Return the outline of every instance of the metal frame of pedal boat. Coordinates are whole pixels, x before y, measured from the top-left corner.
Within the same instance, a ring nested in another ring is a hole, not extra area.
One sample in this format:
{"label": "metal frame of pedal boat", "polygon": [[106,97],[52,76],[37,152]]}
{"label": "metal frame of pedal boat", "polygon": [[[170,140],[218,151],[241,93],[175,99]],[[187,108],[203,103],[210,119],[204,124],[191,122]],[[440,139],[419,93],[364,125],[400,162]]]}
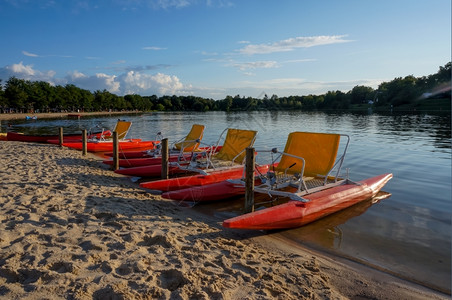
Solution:
{"label": "metal frame of pedal boat", "polygon": [[[293,200],[305,202],[310,201],[302,197],[302,196],[320,191],[351,182],[348,178],[348,171],[345,178],[340,178],[340,173],[345,157],[350,141],[349,135],[344,134],[340,134],[341,140],[344,136],[346,140],[342,154],[336,160],[332,167],[326,175],[317,175],[314,177],[304,177],[305,162],[304,158],[291,154],[278,151],[275,147],[271,150],[259,150],[256,152],[271,152],[272,158],[271,166],[284,155],[290,156],[302,160],[303,164],[301,174],[288,176],[287,171],[291,166],[285,169],[283,175],[279,175],[274,172],[270,171],[267,173],[267,177],[261,175],[262,184],[254,188],[254,192],[265,193],[271,197],[274,196],[287,197]],[[297,188],[296,192],[281,191],[280,189],[288,188],[286,187],[293,187]],[[273,157],[276,153],[277,154],[276,158]]]}
{"label": "metal frame of pedal boat", "polygon": [[[220,161],[224,164],[220,166],[214,165],[214,160],[216,165],[220,160],[215,161],[213,156],[218,152],[217,150],[222,140],[223,140],[223,144],[226,138],[225,133],[227,133],[230,128],[227,128],[222,131],[217,141],[214,145],[209,145],[204,143],[200,140],[200,144],[205,145],[210,150],[200,152],[192,151],[190,162],[186,164],[181,165],[181,161],[174,162],[170,162],[169,164],[187,172],[193,172],[198,173],[203,175],[207,175],[211,172],[216,171],[227,170],[231,170],[231,168],[242,168],[244,165],[245,157],[240,164],[234,163],[235,159],[244,153],[247,149],[244,149],[237,154],[231,161]],[[198,159],[201,153],[201,159],[205,158],[205,162]],[[257,134],[256,135],[251,143],[254,144]]]}

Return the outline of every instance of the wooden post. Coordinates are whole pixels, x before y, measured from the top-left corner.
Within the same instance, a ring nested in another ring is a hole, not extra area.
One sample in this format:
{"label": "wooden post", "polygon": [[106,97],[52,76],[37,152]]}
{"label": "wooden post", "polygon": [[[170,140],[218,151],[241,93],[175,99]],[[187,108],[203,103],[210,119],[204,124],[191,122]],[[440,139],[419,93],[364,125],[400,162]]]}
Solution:
{"label": "wooden post", "polygon": [[62,147],[63,145],[63,140],[64,142],[63,137],[63,127],[60,127],[59,130],[59,146]]}
{"label": "wooden post", "polygon": [[162,165],[161,178],[164,179],[168,179],[169,177],[168,162],[169,158],[168,140],[167,138],[163,138],[161,142],[162,150],[161,155]]}
{"label": "wooden post", "polygon": [[82,131],[82,155],[84,155],[84,157],[87,153],[87,130],[85,129],[83,130]]}
{"label": "wooden post", "polygon": [[245,175],[245,196],[244,213],[249,213],[254,211],[254,179],[255,157],[255,152],[254,148],[250,147],[246,149]]}
{"label": "wooden post", "polygon": [[114,170],[118,170],[119,168],[119,145],[118,132],[114,131],[113,134],[113,162],[112,169]]}

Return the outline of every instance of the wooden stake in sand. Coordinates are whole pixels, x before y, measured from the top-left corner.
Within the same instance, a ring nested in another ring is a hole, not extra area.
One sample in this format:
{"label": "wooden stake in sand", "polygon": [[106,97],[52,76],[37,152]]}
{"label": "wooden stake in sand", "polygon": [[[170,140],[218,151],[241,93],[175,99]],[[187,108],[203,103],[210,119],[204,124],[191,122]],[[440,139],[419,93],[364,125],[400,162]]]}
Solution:
{"label": "wooden stake in sand", "polygon": [[168,161],[169,152],[168,145],[168,140],[167,138],[163,138],[161,142],[162,150],[162,165],[161,178],[163,179],[167,179],[169,178]]}
{"label": "wooden stake in sand", "polygon": [[113,134],[113,162],[112,169],[114,170],[118,170],[119,168],[119,145],[118,132],[114,131]]}
{"label": "wooden stake in sand", "polygon": [[246,150],[245,174],[245,196],[244,213],[254,212],[254,179],[255,157],[255,149],[249,146]]}
{"label": "wooden stake in sand", "polygon": [[83,130],[82,131],[82,155],[84,155],[84,157],[87,153],[87,130],[85,129]]}
{"label": "wooden stake in sand", "polygon": [[60,127],[59,130],[59,146],[62,147],[63,145],[63,127]]}

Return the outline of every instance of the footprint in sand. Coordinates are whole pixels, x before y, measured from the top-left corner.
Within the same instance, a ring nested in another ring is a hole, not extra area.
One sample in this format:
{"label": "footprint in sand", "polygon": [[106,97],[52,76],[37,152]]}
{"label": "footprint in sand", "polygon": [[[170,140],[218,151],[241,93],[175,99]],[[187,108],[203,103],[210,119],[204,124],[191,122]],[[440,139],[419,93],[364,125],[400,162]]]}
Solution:
{"label": "footprint in sand", "polygon": [[158,277],[159,281],[159,285],[163,288],[168,290],[173,291],[184,285],[188,283],[188,281],[185,277],[183,273],[178,270],[172,269],[168,270],[166,270],[162,271]]}
{"label": "footprint in sand", "polygon": [[169,248],[173,248],[180,249],[180,247],[179,242],[173,239],[168,235],[161,231],[155,231],[155,232],[151,234],[144,237],[142,241],[137,245],[142,246],[160,246],[167,249]]}
{"label": "footprint in sand", "polygon": [[61,262],[57,262],[50,265],[49,269],[58,273],[69,273],[76,274],[77,272],[77,268],[72,262],[68,262],[60,261]]}

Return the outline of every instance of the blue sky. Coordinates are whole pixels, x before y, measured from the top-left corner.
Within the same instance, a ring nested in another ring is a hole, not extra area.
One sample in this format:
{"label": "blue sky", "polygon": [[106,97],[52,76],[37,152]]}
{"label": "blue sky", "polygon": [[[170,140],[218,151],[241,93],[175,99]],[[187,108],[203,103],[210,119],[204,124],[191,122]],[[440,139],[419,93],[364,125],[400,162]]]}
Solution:
{"label": "blue sky", "polygon": [[221,100],[228,95],[259,97],[275,94],[279,96],[321,94],[334,90],[348,91],[358,84],[376,88],[382,82],[409,75],[418,77],[435,73],[451,59],[451,0],[390,0],[368,1],[364,0],[336,1],[201,0],[0,0],[0,78],[3,84],[12,76],[29,80],[47,81],[55,85],[73,84],[92,91],[105,89],[118,95],[132,94],[149,95],[192,95]]}

